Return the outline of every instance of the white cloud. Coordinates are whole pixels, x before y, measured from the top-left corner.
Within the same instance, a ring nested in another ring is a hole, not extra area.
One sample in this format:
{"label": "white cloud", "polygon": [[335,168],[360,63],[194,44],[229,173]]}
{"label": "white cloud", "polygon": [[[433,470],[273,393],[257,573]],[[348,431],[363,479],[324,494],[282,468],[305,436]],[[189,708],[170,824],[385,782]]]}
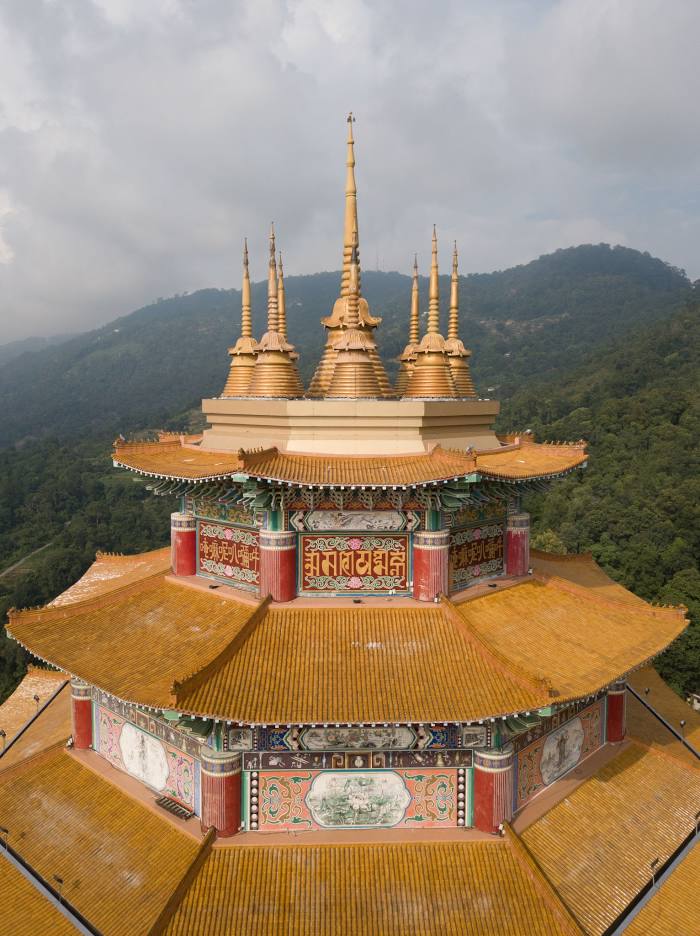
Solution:
{"label": "white cloud", "polygon": [[264,276],[266,226],[275,218],[289,274],[338,268],[343,200],[345,111],[355,110],[362,252],[367,264],[407,270],[415,249],[426,259],[432,222],[437,222],[444,243],[459,239],[464,271],[498,269],[575,242],[609,240],[649,250],[697,274],[700,215],[697,181],[699,132],[690,96],[700,83],[700,64],[693,47],[700,25],[700,6],[691,0],[566,0],[544,4],[471,2],[284,0],[25,0],[0,7],[0,181],[5,195],[0,207],[0,285],[6,338],[89,327],[159,296],[203,286],[236,284],[242,237],[250,237],[254,275]]}

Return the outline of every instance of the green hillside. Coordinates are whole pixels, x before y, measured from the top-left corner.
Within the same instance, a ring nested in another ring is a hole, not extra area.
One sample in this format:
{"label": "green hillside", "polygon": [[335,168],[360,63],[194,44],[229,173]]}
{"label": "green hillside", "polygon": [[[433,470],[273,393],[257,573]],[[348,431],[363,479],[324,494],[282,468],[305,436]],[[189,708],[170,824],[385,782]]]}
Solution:
{"label": "green hillside", "polygon": [[660,672],[679,690],[700,692],[700,409],[700,303],[694,302],[665,322],[633,330],[622,342],[591,356],[580,368],[558,380],[534,381],[504,402],[503,424],[532,428],[539,439],[588,439],[592,456],[587,471],[553,485],[548,495],[533,498],[529,506],[535,519],[535,542],[546,548],[576,552],[589,551],[617,579],[646,600],[687,605],[694,623],[659,663]]}
{"label": "green hillside", "polygon": [[[45,436],[114,435],[143,427],[164,426],[207,396],[219,393],[225,380],[228,363],[227,349],[239,332],[240,293],[210,289],[157,302],[98,329],[49,348],[17,357],[0,368],[0,447]],[[682,272],[648,255],[625,248],[600,245],[565,249],[508,271],[468,276],[461,281],[463,336],[474,352],[474,373],[481,393],[505,395],[536,376],[573,366],[592,349],[639,324],[665,318],[678,308],[691,286]],[[339,273],[325,273],[285,280],[290,338],[300,348],[302,376],[308,381],[320,354],[325,334],[318,320],[329,312],[338,293]],[[363,273],[363,288],[374,313],[384,317],[377,337],[389,370],[406,342],[411,279],[398,273]],[[253,287],[254,329],[258,336],[264,331],[265,283]],[[442,277],[443,319],[449,294],[449,280]],[[427,280],[422,280],[422,309],[427,312]]]}

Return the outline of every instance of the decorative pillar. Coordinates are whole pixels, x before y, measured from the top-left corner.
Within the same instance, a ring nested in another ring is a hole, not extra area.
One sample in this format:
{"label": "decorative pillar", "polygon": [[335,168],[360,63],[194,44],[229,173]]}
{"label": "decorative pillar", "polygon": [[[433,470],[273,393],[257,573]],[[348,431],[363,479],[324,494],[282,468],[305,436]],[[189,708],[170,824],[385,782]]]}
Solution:
{"label": "decorative pillar", "polygon": [[196,521],[194,516],[188,513],[174,512],[171,516],[171,566],[174,574],[180,576],[196,575]]}
{"label": "decorative pillar", "polygon": [[498,751],[479,750],[474,752],[474,826],[481,831],[489,833],[496,833],[503,822],[511,820],[513,811],[514,769],[514,757],[512,748],[508,747]]}
{"label": "decorative pillar", "polygon": [[448,594],[448,566],[450,534],[448,530],[437,530],[435,531],[418,531],[413,534],[413,598],[422,601],[432,601],[440,594]]}
{"label": "decorative pillar", "polygon": [[71,707],[73,744],[76,749],[89,749],[92,745],[92,702],[90,685],[75,676],[71,681]]}
{"label": "decorative pillar", "polygon": [[260,566],[260,596],[264,597],[269,594],[274,602],[286,602],[296,598],[296,569],[297,535],[295,531],[283,531],[261,530],[259,534]]}
{"label": "decorative pillar", "polygon": [[242,760],[240,752],[219,752],[203,747],[201,755],[201,824],[204,831],[214,826],[219,837],[232,836],[242,829],[241,812],[241,768]]}
{"label": "decorative pillar", "polygon": [[624,740],[626,732],[626,684],[623,680],[611,685],[607,691],[606,710],[606,740],[611,743],[618,743]]}
{"label": "decorative pillar", "polygon": [[530,548],[529,544],[530,514],[523,512],[518,512],[508,515],[505,542],[505,570],[508,575],[523,576],[528,573],[530,565]]}

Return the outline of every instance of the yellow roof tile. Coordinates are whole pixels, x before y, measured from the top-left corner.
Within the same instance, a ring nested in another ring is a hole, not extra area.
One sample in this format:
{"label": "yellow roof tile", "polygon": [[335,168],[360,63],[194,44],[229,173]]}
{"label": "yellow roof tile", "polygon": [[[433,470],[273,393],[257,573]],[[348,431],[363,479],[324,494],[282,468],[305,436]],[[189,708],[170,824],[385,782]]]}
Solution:
{"label": "yellow roof tile", "polygon": [[59,742],[66,742],[72,733],[70,685],[66,684],[61,690],[22,733],[20,737],[16,737],[13,743],[9,744],[0,755],[0,770],[4,770],[24,759],[35,755]]}
{"label": "yellow roof tile", "polygon": [[601,598],[587,587],[575,585],[562,579],[528,580],[511,588],[504,588],[457,605],[457,610],[469,627],[497,652],[526,671],[547,680],[557,694],[557,702],[592,694],[656,655],[684,630],[686,623],[682,609],[653,608],[645,603]]}
{"label": "yellow roof tile", "polygon": [[523,832],[521,838],[555,889],[587,933],[598,936],[614,921],[651,877],[650,864],[657,857],[663,862],[676,849],[693,827],[700,797],[700,772],[670,757],[633,743]]}
{"label": "yellow roof tile", "polygon": [[543,577],[557,577],[584,587],[590,594],[598,594],[604,598],[645,605],[645,601],[611,579],[595,561],[589,553],[558,555],[531,548],[531,563],[534,571]]}
{"label": "yellow roof tile", "polygon": [[5,745],[9,744],[12,739],[29,720],[36,715],[38,707],[34,697],[38,696],[40,700],[39,706],[45,704],[67,679],[66,674],[33,666],[30,666],[25,676],[15,690],[0,707],[0,727],[6,732]]}
{"label": "yellow roof tile", "polygon": [[[679,731],[681,719],[685,721],[684,738],[700,752],[700,715],[671,689],[650,665],[630,675],[629,683],[656,711]],[[690,751],[634,697],[627,694],[627,727],[628,733],[643,742],[696,765],[699,763]],[[645,688],[649,688],[649,693],[645,694]]]}
{"label": "yellow roof tile", "polygon": [[20,612],[10,612],[8,631],[34,654],[50,662],[60,661],[60,668],[123,699],[157,707],[172,707],[175,701],[173,690],[174,683],[185,679],[202,669],[226,649],[255,611],[255,606],[240,603],[212,592],[189,587],[161,575],[148,578],[103,596],[61,606]]}
{"label": "yellow roof tile", "polygon": [[449,842],[440,843],[285,845],[240,846],[213,850],[166,930],[168,936],[188,936],[202,932],[214,936],[240,932],[266,936],[397,936],[414,933],[424,936],[472,936],[488,934],[503,936],[559,936],[576,933],[549,892],[519,859],[514,849],[504,842]]}
{"label": "yellow roof tile", "polygon": [[43,753],[0,774],[0,810],[2,824],[9,830],[9,841],[27,862],[49,881],[57,874],[64,880],[63,895],[106,936],[127,936],[147,932],[199,851],[199,841],[182,833],[79,763],[62,748]]}
{"label": "yellow roof tile", "polygon": [[587,460],[584,445],[516,444],[503,446],[502,449],[477,453],[445,449],[438,445],[428,453],[411,455],[363,456],[358,457],[286,453],[273,448],[260,451],[214,452],[170,439],[156,442],[117,442],[113,457],[115,464],[150,476],[188,480],[213,480],[241,472],[251,476],[287,483],[320,486],[408,486],[459,478],[478,472],[487,478],[513,480],[552,476],[571,471]]}
{"label": "yellow roof tile", "polygon": [[2,907],[0,911],[0,925],[3,932],[15,936],[38,936],[38,934],[51,934],[51,936],[75,936],[76,929],[21,872],[4,857],[0,848],[0,892],[2,896]]}
{"label": "yellow roof tile", "polygon": [[625,931],[628,936],[679,936],[696,933],[700,927],[700,847],[695,846],[685,857],[637,914]]}
{"label": "yellow roof tile", "polygon": [[165,572],[170,568],[171,558],[171,549],[167,547],[135,555],[122,555],[102,553],[98,552],[95,561],[82,577],[51,602],[49,606],[59,606],[107,594],[111,591],[154,574]]}

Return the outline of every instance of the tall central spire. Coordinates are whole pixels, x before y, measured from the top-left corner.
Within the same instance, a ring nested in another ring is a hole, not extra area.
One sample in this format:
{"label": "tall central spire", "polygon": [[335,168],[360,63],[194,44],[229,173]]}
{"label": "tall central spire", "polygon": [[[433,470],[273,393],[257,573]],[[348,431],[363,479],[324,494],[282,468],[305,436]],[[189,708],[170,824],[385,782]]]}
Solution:
{"label": "tall central spire", "polygon": [[357,236],[357,244],[356,248],[358,272],[358,296],[361,295],[361,277],[359,265],[359,233],[357,203],[357,190],[355,176],[355,164],[353,126],[355,119],[351,111],[347,118],[348,132],[347,141],[345,203],[343,261],[340,297],[348,296],[349,292],[350,265],[353,246],[353,235]]}
{"label": "tall central spire", "polygon": [[[250,395],[261,397],[294,398],[303,395],[303,387],[294,361],[297,356],[294,352],[294,348],[287,340],[280,328],[279,299],[274,224],[270,230],[269,243],[267,321],[267,330],[261,339],[250,388]],[[286,311],[283,316],[282,327],[286,330]]]}
{"label": "tall central spire", "polygon": [[[336,358],[338,350],[336,346],[346,329],[353,328],[372,340],[363,342],[363,350],[370,359],[375,376],[378,396],[389,397],[394,396],[371,333],[382,320],[371,315],[367,301],[361,294],[361,275],[359,259],[359,241],[353,128],[354,118],[351,113],[347,119],[348,133],[347,138],[345,204],[343,242],[343,265],[340,288],[340,297],[335,301],[332,313],[320,321],[327,330],[326,346],[309,388],[308,395],[314,397],[324,397],[332,385]],[[350,281],[353,262],[355,267],[356,286],[352,309],[348,302],[351,292]],[[356,315],[357,324],[351,324],[349,315]]]}

